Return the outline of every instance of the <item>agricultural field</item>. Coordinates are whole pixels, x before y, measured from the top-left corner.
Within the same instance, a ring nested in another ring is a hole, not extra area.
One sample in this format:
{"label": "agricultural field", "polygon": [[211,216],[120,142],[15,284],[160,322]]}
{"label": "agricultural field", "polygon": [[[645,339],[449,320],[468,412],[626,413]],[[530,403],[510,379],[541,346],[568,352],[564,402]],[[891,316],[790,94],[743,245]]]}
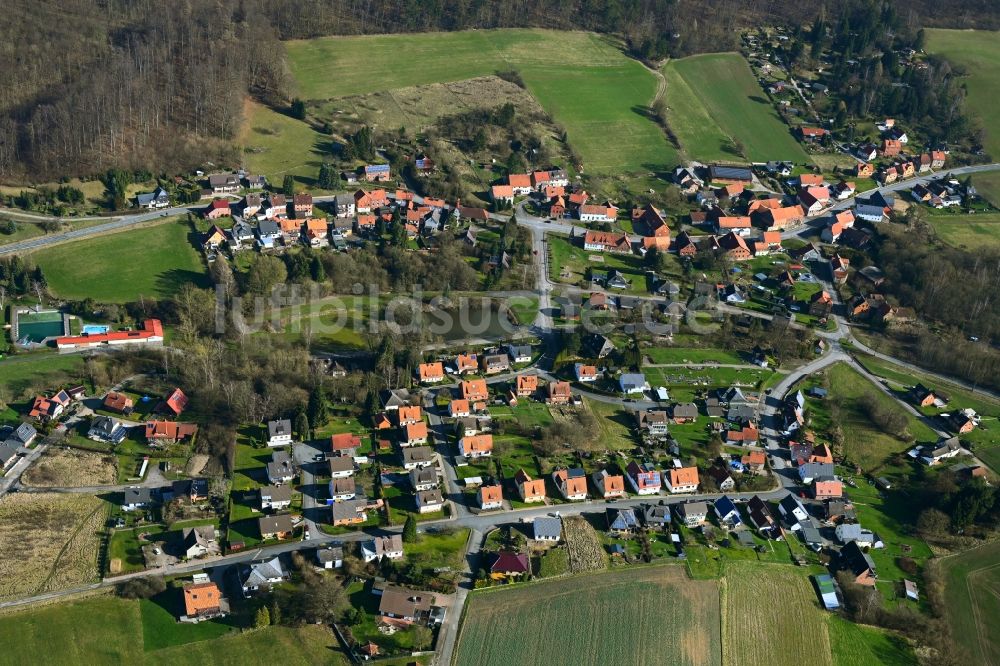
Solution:
{"label": "agricultural field", "polygon": [[100,539],[97,533],[103,525],[106,515],[104,502],[97,497],[77,494],[33,493],[13,493],[0,498],[0,581],[0,599],[16,598],[90,582],[97,578],[97,559]]}
{"label": "agricultural field", "polygon": [[780,119],[766,95],[755,80],[747,62],[739,54],[724,53],[694,56],[668,62],[662,70],[667,81],[666,98],[670,109],[669,122],[683,149],[690,157],[701,160],[742,160],[736,144],[741,145],[746,158],[754,161],[791,160],[800,163],[809,161],[808,156],[791,134],[788,126]]}
{"label": "agricultural field", "polygon": [[117,477],[117,467],[116,458],[112,455],[57,448],[50,449],[26,471],[21,480],[27,485],[39,487],[92,486],[115,484]]}
{"label": "agricultural field", "polygon": [[1000,118],[995,101],[1000,95],[1000,33],[987,31],[926,29],[927,38],[926,51],[944,56],[951,62],[964,68],[967,75],[965,80],[968,104],[968,108],[981,118],[986,134],[985,149],[995,160],[1000,158]]}
{"label": "agricultural field", "polygon": [[84,359],[79,355],[32,354],[13,356],[0,360],[0,391],[6,391],[8,400],[18,401],[27,399],[33,394],[62,384],[79,381],[83,374]]}
{"label": "agricultural field", "polygon": [[985,199],[995,207],[1000,209],[1000,171],[980,173],[973,176],[973,183],[977,189],[979,196]]}
{"label": "agricultural field", "polygon": [[[347,664],[329,628],[310,625],[302,628],[272,627],[246,633],[234,633],[222,637],[207,635],[205,629],[216,623],[182,626],[169,617],[169,628],[144,617],[141,605],[154,603],[116,599],[108,595],[8,614],[0,626],[0,639],[6,647],[0,655],[0,665],[35,663],[43,650],[49,663],[203,664],[207,663],[233,665],[278,662],[285,664]],[[150,650],[144,647],[144,630],[167,628],[168,647]]]}
{"label": "agricultural field", "polygon": [[610,40],[594,34],[535,30],[479,30],[453,33],[324,38],[286,42],[286,50],[300,96],[312,101],[456,81],[491,75],[497,71],[518,70],[532,94],[555,121],[566,129],[569,141],[578,150],[586,172],[601,173],[659,170],[676,162],[677,156],[660,128],[643,112],[657,94],[656,78],[639,63],[624,56]]}
{"label": "agricultural field", "polygon": [[89,239],[38,251],[31,256],[42,267],[51,291],[59,297],[77,300],[91,298],[98,302],[118,303],[136,300],[141,296],[149,298],[165,298],[174,296],[181,285],[188,284],[204,287],[208,284],[203,263],[192,243],[190,227],[184,220],[177,218],[153,226]]}
{"label": "agricultural field", "polygon": [[970,663],[1000,665],[1000,639],[995,632],[996,620],[1000,615],[1000,544],[994,543],[941,560],[940,565],[945,583],[945,606],[954,637],[957,643],[966,647],[969,653]]}
{"label": "agricultural field", "polygon": [[[499,589],[472,593],[455,653],[457,666],[533,663],[584,666],[621,662],[641,665],[664,664],[721,664],[719,591],[715,581],[688,581],[681,567],[655,566],[591,575],[585,578],[553,580],[509,590]],[[640,645],[636,637],[655,637],[645,645]]]}
{"label": "agricultural field", "polygon": [[931,213],[926,217],[929,223],[939,238],[950,245],[959,248],[971,251],[975,251],[983,248],[1000,249],[1000,213],[977,213],[972,215],[955,213]]}
{"label": "agricultural field", "polygon": [[804,663],[819,665],[832,665],[831,643],[825,622],[824,612],[820,609],[817,596],[804,570],[789,566],[731,562],[727,564],[723,592],[723,662],[745,665],[794,666]]}

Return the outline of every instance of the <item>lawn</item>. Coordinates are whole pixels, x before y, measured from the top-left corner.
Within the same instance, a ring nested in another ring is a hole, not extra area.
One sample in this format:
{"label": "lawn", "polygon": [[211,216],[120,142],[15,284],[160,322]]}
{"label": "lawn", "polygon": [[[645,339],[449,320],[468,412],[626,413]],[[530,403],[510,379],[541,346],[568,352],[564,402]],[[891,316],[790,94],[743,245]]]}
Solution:
{"label": "lawn", "polygon": [[657,347],[643,350],[643,355],[653,364],[686,364],[709,363],[732,364],[746,364],[747,360],[738,352],[730,350],[714,348]]}
{"label": "lawn", "polygon": [[966,646],[970,653],[971,663],[988,664],[1000,663],[1000,641],[995,630],[996,620],[1000,614],[1000,543],[994,543],[945,559],[940,563],[945,583],[945,606],[954,637],[958,644]]}
{"label": "lawn", "polygon": [[601,432],[600,445],[613,450],[631,450],[638,444],[632,432],[634,417],[617,405],[588,399],[583,402],[597,418]]}
{"label": "lawn", "polygon": [[[896,401],[883,393],[857,372],[845,364],[836,364],[827,371],[830,399],[834,401],[832,408],[835,422],[839,414],[839,424],[843,430],[845,457],[870,472],[879,468],[892,453],[903,452],[909,448],[908,443],[881,431],[869,418],[863,405],[870,398],[889,410],[904,410]],[[939,437],[928,426],[907,414],[908,421],[907,432],[919,442],[935,442]]]}
{"label": "lawn", "polygon": [[927,218],[938,237],[950,245],[972,251],[987,247],[995,249],[1000,247],[1000,213],[977,213],[972,215],[955,213],[930,213]]}
{"label": "lawn", "polygon": [[320,38],[286,42],[286,49],[299,94],[306,99],[316,100],[467,79],[505,70],[518,70],[529,89],[552,118],[566,129],[569,140],[583,158],[583,167],[590,172],[609,173],[658,170],[674,164],[678,157],[660,128],[644,114],[656,91],[656,78],[639,63],[626,57],[607,39],[591,33],[536,30],[479,30],[449,33]]}
{"label": "lawn", "polygon": [[987,31],[926,29],[927,43],[926,52],[943,55],[953,63],[964,68],[967,75],[965,80],[967,94],[968,108],[980,117],[986,134],[985,149],[994,159],[1000,159],[1000,118],[995,100],[1000,96],[1000,33]]}
{"label": "lawn", "polygon": [[108,235],[41,250],[33,254],[34,260],[42,267],[51,291],[59,297],[76,300],[91,298],[99,302],[129,302],[140,298],[170,298],[186,283],[206,288],[208,282],[202,262],[192,243],[190,227],[184,220],[175,219],[150,227]]}
{"label": "lawn", "polygon": [[12,356],[0,361],[0,388],[5,389],[12,400],[19,400],[28,398],[30,394],[79,381],[83,374],[84,359],[79,355],[59,355],[44,353]]}
{"label": "lawn", "polygon": [[739,54],[724,53],[694,56],[668,62],[662,69],[667,80],[666,97],[670,110],[669,121],[683,148],[692,158],[703,160],[743,160],[733,148],[733,139],[743,145],[747,159],[755,161],[777,160],[808,161],[807,155],[777,114],[772,104],[756,81],[746,61]]}
{"label": "lawn", "polygon": [[816,665],[832,664],[831,645],[824,616],[806,571],[790,566],[742,563],[729,563],[726,567],[726,575],[723,591],[723,661],[742,665],[795,666],[805,663]]}
{"label": "lawn", "polygon": [[839,615],[829,615],[828,630],[833,651],[833,666],[907,666],[917,662],[916,656],[906,640],[897,635],[872,626],[862,626],[843,619]]}
{"label": "lawn", "polygon": [[[152,601],[126,601],[108,595],[7,614],[0,626],[0,639],[5,648],[0,657],[0,664],[16,664],[37,663],[42,652],[47,663],[104,664],[118,663],[141,664],[215,664],[238,665],[250,663],[317,664],[346,664],[332,634],[327,627],[311,626],[298,629],[271,627],[249,633],[218,637],[218,624],[179,625],[172,617],[147,613],[142,604],[155,605]],[[144,631],[164,632],[153,639],[154,644],[172,646],[145,652]]]}
{"label": "lawn", "polygon": [[[614,663],[650,664],[721,664],[719,591],[716,581],[688,581],[681,567],[651,566],[567,579],[551,580],[507,590],[501,589],[475,592],[470,596],[455,655],[458,666],[527,663],[590,665]],[[653,637],[641,647],[642,637]]]}

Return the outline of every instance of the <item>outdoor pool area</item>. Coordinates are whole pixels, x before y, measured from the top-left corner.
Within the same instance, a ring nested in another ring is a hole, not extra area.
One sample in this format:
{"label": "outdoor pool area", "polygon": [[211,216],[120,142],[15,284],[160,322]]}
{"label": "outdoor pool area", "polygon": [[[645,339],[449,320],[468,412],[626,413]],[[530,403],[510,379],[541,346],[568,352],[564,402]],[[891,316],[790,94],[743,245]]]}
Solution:
{"label": "outdoor pool area", "polygon": [[47,338],[62,336],[68,333],[63,313],[57,310],[42,311],[38,310],[15,310],[13,324],[15,334],[14,338],[17,343],[23,346],[30,346],[39,344]]}
{"label": "outdoor pool area", "polygon": [[91,335],[102,334],[106,333],[110,330],[110,326],[104,325],[84,324],[81,328],[81,333],[85,335]]}

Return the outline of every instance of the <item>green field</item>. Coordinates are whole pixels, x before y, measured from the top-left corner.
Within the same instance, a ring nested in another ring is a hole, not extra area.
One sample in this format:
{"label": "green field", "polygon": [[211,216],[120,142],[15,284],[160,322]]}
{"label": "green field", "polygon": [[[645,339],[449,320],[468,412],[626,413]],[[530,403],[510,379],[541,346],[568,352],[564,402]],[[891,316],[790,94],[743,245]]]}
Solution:
{"label": "green field", "polygon": [[50,291],[62,298],[77,300],[91,298],[98,302],[128,302],[140,298],[168,298],[174,296],[181,285],[190,284],[205,287],[208,283],[203,264],[193,245],[188,224],[180,220],[172,220],[150,227],[93,238],[38,251],[31,256],[41,266],[48,281]]}
{"label": "green field", "polygon": [[819,606],[816,594],[806,572],[799,568],[783,565],[727,562],[723,594],[724,621],[723,651],[725,663],[768,666],[811,664],[815,666],[832,663],[831,646],[823,612]]}
{"label": "green field", "polygon": [[980,196],[988,201],[995,207],[1000,208],[1000,171],[987,172],[975,174],[972,180]]}
{"label": "green field", "polygon": [[912,649],[903,638],[875,627],[858,625],[843,619],[837,615],[830,615],[828,627],[833,653],[833,666],[907,666],[918,661]]}
{"label": "green field", "polygon": [[1000,213],[952,214],[932,214],[926,217],[939,238],[953,246],[973,251],[988,247],[995,249],[1000,248]]}
{"label": "green field", "polygon": [[927,29],[927,52],[943,55],[955,64],[962,66],[967,72],[966,84],[968,108],[979,116],[986,131],[985,149],[995,160],[1000,159],[1000,114],[995,103],[1000,94],[1000,33],[986,31]]}
{"label": "green field", "polygon": [[658,566],[551,581],[511,589],[476,592],[470,596],[456,651],[455,663],[459,666],[511,665],[529,663],[581,666],[615,663],[644,664],[721,664],[719,591],[716,581],[689,581],[680,567]]}
{"label": "green field", "polygon": [[997,619],[1000,615],[1000,544],[994,543],[942,560],[941,567],[945,582],[945,604],[954,639],[968,651],[971,663],[984,664],[1000,664],[1000,640],[995,631]]}
{"label": "green field", "polygon": [[[872,471],[880,467],[891,454],[901,452],[909,448],[907,443],[878,429],[864,411],[863,402],[870,397],[888,409],[900,410],[904,409],[896,401],[883,393],[857,372],[845,364],[839,363],[830,368],[827,372],[831,400],[835,401],[834,415],[840,414],[840,424],[844,435],[844,452],[846,457],[866,470]],[[908,432],[919,442],[935,442],[939,436],[926,425],[908,414]]]}
{"label": "green field", "polygon": [[320,191],[315,182],[325,154],[329,154],[330,137],[317,132],[309,125],[256,103],[250,103],[245,109],[247,115],[240,138],[247,170],[268,176],[269,182],[280,185],[284,175],[290,174],[312,189]]}
{"label": "green field", "polygon": [[49,389],[72,382],[78,382],[83,375],[84,359],[77,355],[63,356],[45,353],[11,356],[0,361],[0,387],[8,391],[9,399],[16,401],[27,398],[29,394]]}
{"label": "green field", "polygon": [[[0,653],[0,665],[16,665],[34,663],[71,664],[226,664],[239,665],[255,663],[310,664],[346,664],[330,629],[319,626],[310,626],[299,629],[272,627],[245,634],[236,633],[220,638],[218,627],[230,631],[224,626],[211,622],[198,625],[180,625],[171,618],[149,617],[142,604],[156,605],[151,601],[127,601],[105,596],[8,614],[0,625],[0,641],[5,647]],[[163,649],[147,649],[150,640],[144,640],[144,630],[161,632],[152,641]]]}
{"label": "green field", "polygon": [[662,70],[667,81],[666,98],[670,109],[669,122],[683,149],[690,157],[701,160],[741,160],[739,153],[733,149],[733,140],[740,142],[745,150],[745,158],[756,161],[775,160],[791,160],[800,163],[810,161],[803,149],[790,133],[788,126],[780,119],[766,95],[755,80],[747,62],[739,54],[724,53],[694,56],[668,62]]}
{"label": "green field", "polygon": [[626,57],[613,42],[592,33],[533,30],[482,30],[461,32],[326,38],[286,42],[286,50],[300,96],[312,101],[429,84],[463,80],[506,70],[518,70],[530,91],[554,120],[566,129],[569,141],[582,156],[584,171],[598,173],[657,170],[673,165],[678,158],[661,129],[643,114],[657,92],[656,78],[637,62]]}

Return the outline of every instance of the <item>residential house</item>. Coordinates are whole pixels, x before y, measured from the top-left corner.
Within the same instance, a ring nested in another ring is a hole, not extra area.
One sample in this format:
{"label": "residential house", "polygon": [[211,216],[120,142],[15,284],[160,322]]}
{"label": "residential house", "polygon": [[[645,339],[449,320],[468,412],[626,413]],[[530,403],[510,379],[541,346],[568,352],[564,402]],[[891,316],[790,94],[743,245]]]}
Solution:
{"label": "residential house", "polygon": [[387,585],[380,596],[379,605],[379,616],[393,621],[386,623],[391,625],[426,624],[430,617],[435,601],[434,595],[427,593],[393,585]]}
{"label": "residential house", "polygon": [[274,451],[272,454],[272,459],[266,466],[267,477],[271,483],[277,485],[290,482],[294,478],[295,470],[291,456],[286,451]]}
{"label": "residential house", "polygon": [[571,400],[572,396],[571,389],[569,382],[561,381],[550,381],[547,385],[547,392],[546,403],[551,404],[568,404]]}
{"label": "residential house", "polygon": [[877,580],[877,575],[874,562],[871,557],[860,548],[856,542],[850,542],[840,550],[840,561],[841,567],[850,573],[855,583],[866,586],[874,587]]}
{"label": "residential house", "polygon": [[400,429],[399,444],[402,447],[412,447],[427,443],[429,433],[427,424],[422,421],[414,423],[409,423]]}
{"label": "residential house", "polygon": [[640,464],[633,460],[629,464],[626,468],[626,475],[635,492],[640,495],[658,494],[661,490],[662,484],[660,473],[652,464],[646,463]]}
{"label": "residential house", "polygon": [[813,497],[820,500],[834,498],[840,498],[843,494],[843,482],[837,479],[817,479],[813,485]]}
{"label": "residential house", "polygon": [[145,423],[145,436],[150,446],[160,447],[176,443],[194,436],[197,432],[198,428],[195,424],[153,420]]}
{"label": "residential house", "polygon": [[714,223],[714,230],[716,234],[724,234],[731,233],[742,237],[750,234],[752,230],[751,218],[748,216],[719,216]]}
{"label": "residential house", "polygon": [[626,496],[624,476],[617,474],[610,474],[606,468],[593,474],[592,479],[598,496],[607,499],[618,498]]}
{"label": "residential house", "polygon": [[805,212],[800,204],[792,206],[775,208],[770,208],[763,211],[760,217],[765,228],[772,230],[781,230],[790,229],[802,224],[805,219]]}
{"label": "residential house", "polygon": [[742,519],[738,510],[734,502],[727,496],[723,496],[715,500],[713,504],[713,509],[717,516],[721,524],[726,525],[732,529],[742,524]]}
{"label": "residential house", "polygon": [[685,525],[690,528],[696,527],[704,524],[707,520],[709,509],[707,503],[703,501],[691,501],[677,505],[677,510]]}
{"label": "residential house", "polygon": [[839,543],[846,545],[853,542],[862,548],[868,549],[873,548],[881,548],[885,546],[879,537],[871,531],[863,528],[860,524],[854,523],[841,523],[835,527],[835,535]]}
{"label": "residential house", "polygon": [[152,489],[143,487],[132,486],[125,489],[123,495],[123,502],[121,506],[124,511],[133,511],[145,508],[149,506],[153,503]]}
{"label": "residential house", "polygon": [[793,531],[797,532],[804,543],[812,550],[817,552],[821,550],[824,544],[819,528],[815,520],[810,517],[805,520],[801,521],[793,527]]}
{"label": "residential house", "polygon": [[540,516],[533,520],[533,526],[532,536],[533,540],[538,541],[552,543],[558,542],[561,538],[562,524],[561,518],[557,516],[553,517],[545,516]]}
{"label": "residential house", "polygon": [[507,354],[489,354],[483,356],[483,370],[484,374],[489,375],[505,372],[510,370],[510,362]]}
{"label": "residential house", "polygon": [[661,503],[659,504],[645,504],[641,505],[643,522],[647,528],[654,529],[665,529],[670,526],[671,520],[671,513],[668,505]]}
{"label": "residential house", "polygon": [[268,432],[268,447],[278,447],[292,444],[292,425],[290,419],[280,419],[267,422]]}
{"label": "residential house", "polygon": [[437,472],[432,468],[429,467],[425,468],[416,468],[409,471],[409,479],[414,492],[426,491],[437,487],[438,481]]}
{"label": "residential house", "polygon": [[668,416],[666,411],[662,410],[641,410],[636,412],[637,426],[639,430],[647,433],[652,436],[660,437],[668,434]]}
{"label": "residential house", "polygon": [[769,506],[760,497],[755,495],[748,502],[746,506],[748,518],[750,522],[758,531],[763,537],[771,539],[776,538],[780,535],[780,528],[774,518]]}
{"label": "residential house", "polygon": [[181,549],[184,554],[184,559],[193,559],[213,555],[217,555],[221,552],[217,539],[215,525],[206,525],[204,526],[190,527],[182,529]]}
{"label": "residential house", "polygon": [[180,388],[174,388],[168,395],[161,404],[157,406],[157,410],[165,413],[169,413],[175,417],[179,417],[189,404],[189,400]]}
{"label": "residential house", "polygon": [[530,476],[521,468],[514,477],[514,481],[521,499],[524,503],[544,502],[546,495],[544,479],[534,479]]}
{"label": "residential house", "polygon": [[497,553],[490,567],[490,577],[497,580],[513,578],[523,576],[530,572],[529,560],[527,555],[519,553],[507,552],[502,551]]}
{"label": "residential house", "polygon": [[317,549],[315,554],[316,562],[321,568],[329,570],[342,568],[344,554],[342,546],[326,546]]}
{"label": "residential house", "polygon": [[43,423],[58,419],[63,413],[66,407],[70,404],[71,400],[68,394],[64,391],[60,391],[51,397],[41,396],[36,396],[28,413],[29,417]]}
{"label": "residential house", "polygon": [[258,222],[257,233],[258,243],[262,249],[270,249],[274,247],[277,242],[282,238],[282,232],[280,226],[274,220],[266,219]]}
{"label": "residential house", "polygon": [[196,478],[194,479],[184,479],[173,481],[169,489],[163,489],[161,493],[165,502],[170,501],[175,499],[184,501],[190,504],[195,504],[207,501],[209,497],[208,479]]}
{"label": "residential house", "polygon": [[478,371],[479,367],[479,362],[477,354],[458,354],[456,358],[456,370],[459,375]]}
{"label": "residential house", "polygon": [[583,241],[584,249],[588,251],[596,251],[601,252],[606,251],[616,253],[631,253],[631,244],[626,234],[622,233],[595,231],[586,231]]}
{"label": "residential house", "polygon": [[488,389],[486,381],[482,379],[465,380],[460,383],[460,392],[462,399],[472,402],[485,401],[488,399]]}
{"label": "residential house", "polygon": [[357,486],[356,482],[351,476],[346,477],[339,477],[333,478],[328,482],[329,496],[329,501],[338,502],[354,499],[357,495]]}
{"label": "residential house", "polygon": [[[215,220],[225,217],[231,216],[232,213],[229,201],[224,199],[215,199],[204,209],[203,214],[204,218],[210,220]],[[225,242],[225,235],[219,227],[213,227],[205,237],[202,244],[203,248],[210,249],[215,249]]]}
{"label": "residential house", "polygon": [[224,174],[213,174],[209,176],[208,181],[210,188],[214,194],[229,194],[238,192],[241,185],[239,175],[232,173]]}
{"label": "residential house", "polygon": [[403,466],[407,471],[422,467],[429,467],[434,464],[434,460],[435,456],[433,450],[427,446],[417,446],[415,447],[409,447],[402,450],[402,456]]}
{"label": "residential house", "polygon": [[846,498],[827,499],[824,503],[824,517],[829,521],[839,523],[852,523],[857,521],[857,517],[852,503]]}
{"label": "residential house", "polygon": [[808,518],[808,514],[802,502],[793,494],[788,494],[778,503],[779,512],[786,521],[793,525]]}
{"label": "residential house", "polygon": [[291,538],[294,528],[291,516],[286,514],[276,514],[278,515],[260,517],[257,521],[260,534],[262,540],[270,540],[274,539],[281,540]]}
{"label": "residential house", "polygon": [[[869,162],[859,162],[856,166],[855,173],[858,178],[870,178],[874,175],[875,169],[874,165]],[[871,155],[873,156],[866,158],[870,160],[875,158],[875,150],[873,148]]]}
{"label": "residential house", "polygon": [[699,479],[697,467],[682,467],[668,470],[665,476],[667,490],[671,493],[677,493],[696,492],[700,483]]}
{"label": "residential house", "polygon": [[365,165],[360,172],[362,179],[367,182],[384,182],[390,180],[391,176],[390,164],[376,164],[374,165]]}
{"label": "residential house", "polygon": [[331,504],[331,520],[333,527],[341,526],[362,524],[367,518],[368,501],[363,498],[354,498],[356,499]]}
{"label": "residential house", "polygon": [[139,193],[136,198],[137,206],[151,210],[155,209],[166,208],[170,206],[170,200],[169,193],[162,187],[158,187],[153,192],[145,193]]}
{"label": "residential house", "polygon": [[506,345],[505,349],[511,361],[512,362],[517,364],[528,363],[532,360],[532,349],[530,345],[511,345]]}
{"label": "residential house", "polygon": [[435,383],[443,381],[444,377],[444,367],[442,362],[431,362],[429,363],[423,363],[418,366],[418,377],[420,382],[425,383]]}
{"label": "residential house", "polygon": [[679,403],[672,406],[671,411],[671,416],[675,424],[682,424],[696,421],[698,416],[698,407],[693,403]]}
{"label": "residential house", "polygon": [[606,509],[606,518],[609,534],[616,536],[630,535],[637,532],[640,528],[639,519],[634,509],[630,508],[614,508],[610,507]]}
{"label": "residential house", "polygon": [[758,441],[759,435],[757,428],[752,425],[747,425],[737,430],[728,430],[726,433],[726,443],[732,446],[756,446]]}
{"label": "residential house", "polygon": [[722,237],[717,239],[716,243],[719,251],[726,255],[730,260],[737,261],[749,260],[752,256],[752,252],[743,237],[731,231]]}
{"label": "residential house", "polygon": [[400,405],[393,413],[396,421],[396,425],[403,427],[422,422],[422,408],[418,405]]}
{"label": "residential house", "polygon": [[742,456],[740,461],[743,466],[745,471],[754,474],[758,474],[764,471],[766,460],[766,455],[763,451],[755,450],[747,453]]}
{"label": "residential house", "polygon": [[126,415],[130,414],[134,408],[134,401],[124,393],[114,392],[109,392],[105,397],[102,403],[102,407],[106,410],[120,413]]}
{"label": "residential house", "polygon": [[290,486],[284,485],[279,486],[271,485],[267,485],[258,489],[259,500],[260,506],[262,511],[270,510],[275,511],[286,509],[290,506],[292,497],[292,490]]}
{"label": "residential house", "polygon": [[184,585],[182,589],[185,611],[182,621],[195,622],[224,616],[222,594],[215,582],[198,582]]}
{"label": "residential house", "polygon": [[586,474],[584,470],[579,468],[571,469],[557,469],[552,474],[552,479],[563,498],[569,501],[577,501],[586,499],[587,495],[587,489]]}
{"label": "residential house", "polygon": [[458,448],[460,455],[470,458],[474,458],[487,457],[492,455],[493,445],[493,438],[492,434],[481,434],[462,437],[459,441]]}
{"label": "residential house", "polygon": [[919,447],[918,454],[920,461],[929,466],[937,465],[941,460],[953,457],[961,453],[962,449],[960,441],[957,436],[946,438],[942,438],[933,446],[929,446]]}
{"label": "residential house", "polygon": [[460,418],[469,417],[471,414],[470,404],[468,400],[460,399],[455,400],[451,400],[449,404],[449,416],[452,418]]}
{"label": "residential house", "polygon": [[814,480],[824,478],[833,478],[834,474],[834,465],[831,463],[808,463],[798,468],[799,476],[803,484],[811,484]]}
{"label": "residential house", "polygon": [[573,366],[577,382],[593,382],[597,380],[598,374],[596,366],[577,363]]}
{"label": "residential house", "polygon": [[518,375],[516,378],[516,385],[515,392],[517,397],[527,397],[535,394],[538,386],[538,378],[534,375]]}
{"label": "residential house", "polygon": [[128,428],[115,419],[105,416],[97,416],[94,419],[88,432],[88,438],[97,441],[107,442],[116,445],[121,443],[126,437],[128,433]]}
{"label": "residential house", "polygon": [[444,497],[439,489],[434,488],[415,492],[415,503],[419,514],[424,514],[442,511],[444,507]]}
{"label": "residential house", "polygon": [[37,436],[37,430],[29,423],[23,422],[12,428],[0,428],[0,433],[7,431],[3,444],[14,448],[28,447],[34,441]]}
{"label": "residential house", "polygon": [[619,383],[620,391],[627,395],[640,394],[650,390],[650,386],[643,374],[639,373],[623,373],[619,379]]}
{"label": "residential house", "polygon": [[[616,222],[618,215],[618,208],[607,202],[601,205],[595,204],[584,204],[578,207],[578,216],[581,222]],[[624,241],[620,238],[613,244],[619,248],[623,242],[629,245],[629,252],[631,248],[626,235],[622,234]],[[585,248],[588,249],[606,249],[610,251],[619,252],[623,250],[616,249],[605,242],[599,243],[606,246],[601,248]],[[606,233],[604,232],[588,232],[588,236],[592,233]]]}
{"label": "residential house", "polygon": [[501,509],[503,505],[503,500],[502,487],[498,484],[484,484],[477,490],[477,500],[481,510],[490,510]]}
{"label": "residential house", "polygon": [[278,556],[267,561],[253,563],[241,569],[239,578],[244,596],[249,597],[260,591],[268,591],[271,587],[288,579],[288,575],[285,571]]}
{"label": "residential house", "polygon": [[714,465],[708,468],[707,473],[715,482],[721,492],[729,492],[735,488],[735,482],[729,470],[725,467],[718,465]]}
{"label": "residential house", "polygon": [[361,436],[353,433],[340,433],[331,436],[331,453],[338,456],[343,456],[354,457],[358,455],[358,450],[361,445]]}

